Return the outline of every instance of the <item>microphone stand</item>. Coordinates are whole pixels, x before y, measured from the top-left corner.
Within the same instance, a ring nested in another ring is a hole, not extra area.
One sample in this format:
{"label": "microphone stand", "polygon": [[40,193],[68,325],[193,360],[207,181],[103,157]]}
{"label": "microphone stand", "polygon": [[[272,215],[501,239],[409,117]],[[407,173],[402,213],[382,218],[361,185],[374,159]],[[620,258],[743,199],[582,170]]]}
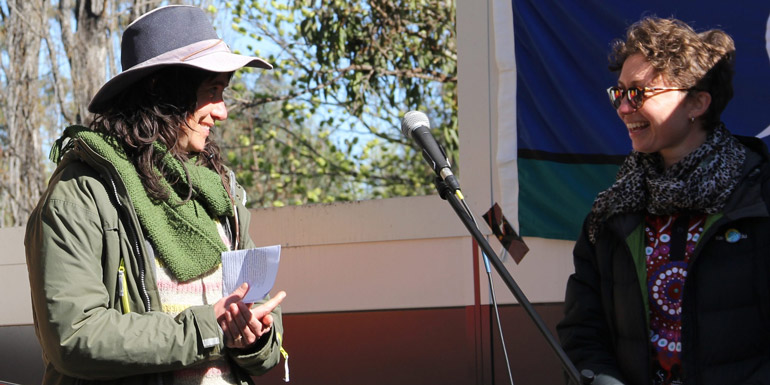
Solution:
{"label": "microphone stand", "polygon": [[564,351],[544,323],[532,305],[518,286],[476,225],[473,219],[460,200],[446,183],[440,177],[436,177],[435,184],[441,198],[448,201],[465,226],[479,245],[518,302],[525,310],[527,314],[535,324],[561,362],[562,366],[574,384],[589,385],[594,381],[594,375],[592,371],[586,369],[579,373]]}

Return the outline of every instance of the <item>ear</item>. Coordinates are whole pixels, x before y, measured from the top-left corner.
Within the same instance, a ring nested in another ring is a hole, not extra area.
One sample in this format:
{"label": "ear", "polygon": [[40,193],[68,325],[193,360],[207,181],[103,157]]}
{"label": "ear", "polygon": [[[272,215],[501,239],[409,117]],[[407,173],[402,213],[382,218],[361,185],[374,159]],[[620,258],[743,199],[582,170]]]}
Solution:
{"label": "ear", "polygon": [[690,96],[690,117],[698,118],[705,114],[709,107],[712,99],[710,93],[703,91],[696,91],[695,94]]}

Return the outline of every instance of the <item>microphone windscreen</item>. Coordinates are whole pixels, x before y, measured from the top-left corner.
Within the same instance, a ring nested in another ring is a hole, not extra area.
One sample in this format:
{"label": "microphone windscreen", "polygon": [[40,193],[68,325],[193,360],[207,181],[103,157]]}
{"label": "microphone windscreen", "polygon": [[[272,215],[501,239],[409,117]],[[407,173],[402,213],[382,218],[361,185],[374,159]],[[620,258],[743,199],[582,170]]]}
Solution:
{"label": "microphone windscreen", "polygon": [[401,130],[403,135],[407,137],[411,137],[411,133],[417,128],[421,126],[425,126],[426,128],[430,129],[430,123],[427,115],[422,112],[418,111],[408,111],[404,116],[402,120]]}

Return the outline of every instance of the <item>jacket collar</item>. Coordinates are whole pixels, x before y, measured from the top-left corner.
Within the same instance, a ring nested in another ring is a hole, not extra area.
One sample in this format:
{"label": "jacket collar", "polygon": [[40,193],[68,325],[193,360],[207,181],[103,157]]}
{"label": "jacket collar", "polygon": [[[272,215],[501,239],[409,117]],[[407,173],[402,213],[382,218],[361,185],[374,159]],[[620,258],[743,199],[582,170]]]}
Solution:
{"label": "jacket collar", "polygon": [[741,218],[752,216],[765,217],[769,216],[768,210],[763,198],[762,181],[767,178],[762,176],[770,172],[769,165],[770,156],[764,143],[759,138],[740,136],[735,136],[746,148],[746,159],[742,168],[742,174],[738,185],[733,193],[728,200],[723,211],[727,220],[735,220]]}

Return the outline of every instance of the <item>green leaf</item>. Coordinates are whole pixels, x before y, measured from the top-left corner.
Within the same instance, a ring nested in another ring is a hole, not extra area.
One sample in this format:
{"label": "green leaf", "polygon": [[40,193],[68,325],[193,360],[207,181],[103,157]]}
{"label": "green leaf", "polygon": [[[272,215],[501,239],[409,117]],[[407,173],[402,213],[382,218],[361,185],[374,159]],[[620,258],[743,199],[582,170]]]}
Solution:
{"label": "green leaf", "polygon": [[[458,159],[455,19],[454,0],[391,1],[335,0],[253,1],[233,2],[231,25],[246,41],[241,46],[274,64],[275,70],[239,71],[231,81],[232,98],[228,101],[229,114],[219,147],[226,149],[228,164],[240,175],[252,175],[248,195],[254,207],[332,201],[435,193],[430,176],[422,167],[404,168],[402,164],[421,163],[420,155],[397,131],[403,111],[421,108],[432,112],[430,117],[438,138],[454,163]],[[416,69],[423,77],[436,75],[434,80],[414,77]]]}

